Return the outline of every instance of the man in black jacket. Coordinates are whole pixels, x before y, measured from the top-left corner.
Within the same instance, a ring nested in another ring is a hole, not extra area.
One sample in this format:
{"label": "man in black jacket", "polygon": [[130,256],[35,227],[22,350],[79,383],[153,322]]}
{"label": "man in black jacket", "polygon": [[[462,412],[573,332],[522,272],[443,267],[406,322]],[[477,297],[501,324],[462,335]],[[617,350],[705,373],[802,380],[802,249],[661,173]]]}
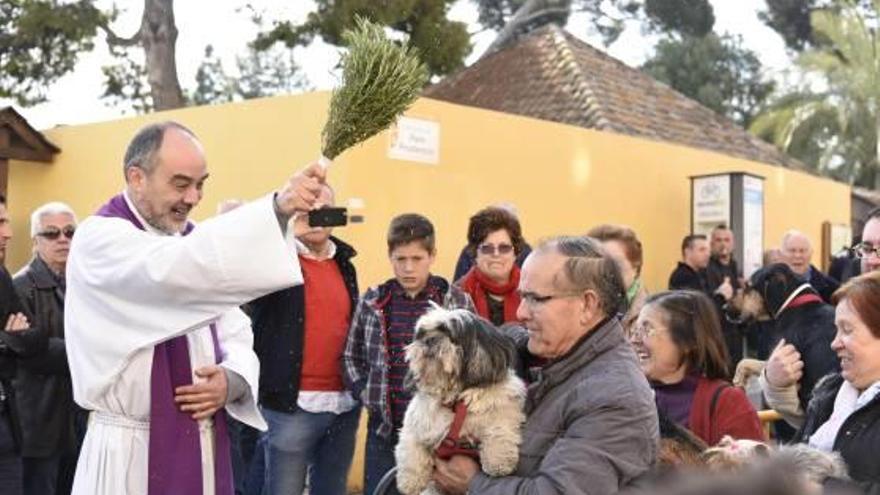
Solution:
{"label": "man in black jacket", "polygon": [[[361,406],[343,385],[340,362],[350,323],[359,295],[355,268],[350,259],[356,255],[353,248],[331,235],[331,228],[309,228],[306,216],[294,220],[294,232],[305,284],[270,294],[253,302],[250,307],[255,337],[255,349],[261,363],[260,386],[260,405],[270,428],[260,443],[265,454],[265,484],[263,493],[273,494],[302,493],[308,470],[311,492],[332,495],[345,493],[347,476],[353,454]],[[325,186],[318,201],[324,205],[333,205],[333,190]]]}
{"label": "man in black jacket", "polygon": [[2,264],[5,258],[7,244],[13,235],[7,210],[5,197],[0,194],[0,486],[4,495],[20,495],[22,491],[22,471],[20,454],[21,436],[12,381],[21,357],[44,351],[46,344],[45,334],[30,327],[24,308],[14,290],[10,275]]}
{"label": "man in black jacket", "polygon": [[66,204],[55,202],[40,206],[31,215],[31,234],[35,255],[31,262],[14,276],[13,282],[20,299],[34,319],[36,325],[48,334],[48,349],[38,355],[20,362],[15,381],[16,396],[23,436],[22,451],[25,495],[50,495],[70,492],[77,459],[77,421],[81,430],[85,425],[85,411],[74,404],[71,382],[64,341],[64,304],[65,284],[64,273],[71,242],[77,223],[74,211]]}

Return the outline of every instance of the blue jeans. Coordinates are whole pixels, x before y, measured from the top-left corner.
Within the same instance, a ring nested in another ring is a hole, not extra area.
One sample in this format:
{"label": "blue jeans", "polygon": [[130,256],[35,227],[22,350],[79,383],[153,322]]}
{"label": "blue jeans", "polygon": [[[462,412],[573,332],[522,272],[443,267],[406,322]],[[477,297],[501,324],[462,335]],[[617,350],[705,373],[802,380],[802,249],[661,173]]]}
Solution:
{"label": "blue jeans", "polygon": [[353,455],[360,413],[360,407],[339,415],[331,413],[311,413],[298,409],[291,414],[263,408],[262,412],[269,426],[265,443],[266,464],[264,494],[271,495],[299,495],[303,493],[308,468],[311,494],[345,495],[347,478]]}
{"label": "blue jeans", "polygon": [[368,422],[368,429],[366,437],[364,479],[365,495],[372,495],[384,475],[396,466],[394,451],[398,438],[396,431],[388,438],[381,437],[376,432],[381,424],[381,416],[371,413]]}

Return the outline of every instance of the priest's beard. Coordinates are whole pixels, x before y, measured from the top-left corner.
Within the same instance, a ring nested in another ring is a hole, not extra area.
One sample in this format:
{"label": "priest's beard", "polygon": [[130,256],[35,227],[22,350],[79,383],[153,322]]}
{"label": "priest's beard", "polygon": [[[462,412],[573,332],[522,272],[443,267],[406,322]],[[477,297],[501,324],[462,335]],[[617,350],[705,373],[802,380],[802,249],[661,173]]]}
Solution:
{"label": "priest's beard", "polygon": [[[188,214],[192,207],[180,202],[173,205],[163,207],[143,198],[139,198],[133,193],[132,201],[147,224],[156,229],[168,235],[173,235],[180,234],[183,230],[186,224]],[[174,220],[173,215],[179,216],[181,220]]]}

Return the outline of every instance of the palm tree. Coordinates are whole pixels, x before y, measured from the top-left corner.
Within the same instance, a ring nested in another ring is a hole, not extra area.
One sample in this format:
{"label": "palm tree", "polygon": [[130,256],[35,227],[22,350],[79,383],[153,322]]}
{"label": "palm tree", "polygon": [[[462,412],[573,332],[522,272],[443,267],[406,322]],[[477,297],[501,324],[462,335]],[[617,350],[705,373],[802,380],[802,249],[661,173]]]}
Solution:
{"label": "palm tree", "polygon": [[820,42],[817,47],[802,53],[794,62],[806,74],[802,87],[777,99],[767,110],[757,117],[750,127],[751,131],[812,166],[821,173],[855,184],[877,188],[880,184],[880,138],[880,41],[877,36],[877,21],[880,14],[880,0],[872,0],[869,6],[859,6],[854,0],[841,0],[834,7],[814,12],[810,18],[814,34]]}

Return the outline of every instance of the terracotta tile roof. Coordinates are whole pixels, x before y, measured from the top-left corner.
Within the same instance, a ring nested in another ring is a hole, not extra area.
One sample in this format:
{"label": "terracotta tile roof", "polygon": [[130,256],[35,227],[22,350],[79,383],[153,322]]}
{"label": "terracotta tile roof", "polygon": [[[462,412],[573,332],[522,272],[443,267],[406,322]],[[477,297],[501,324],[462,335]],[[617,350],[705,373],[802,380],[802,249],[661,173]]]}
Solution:
{"label": "terracotta tile roof", "polygon": [[426,89],[422,95],[430,98],[600,130],[614,132],[710,150],[745,159],[796,168],[805,168],[802,164],[771,145],[750,134],[733,122],[635,69],[578,39],[555,25],[547,25]]}

